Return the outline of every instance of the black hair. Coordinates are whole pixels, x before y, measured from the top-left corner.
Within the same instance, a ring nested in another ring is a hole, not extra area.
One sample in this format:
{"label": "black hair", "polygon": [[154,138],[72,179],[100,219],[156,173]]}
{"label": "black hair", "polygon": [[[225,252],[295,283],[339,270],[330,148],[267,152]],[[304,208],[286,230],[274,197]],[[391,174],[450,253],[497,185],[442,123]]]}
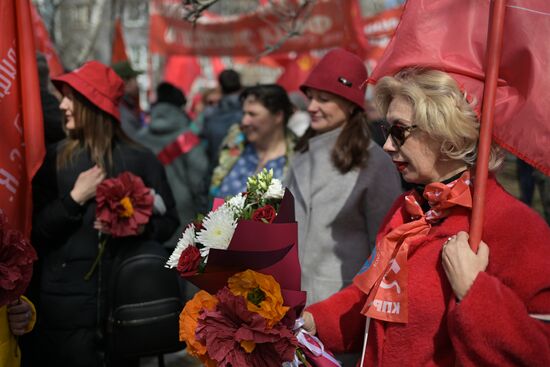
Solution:
{"label": "black hair", "polygon": [[239,97],[242,104],[246,98],[252,96],[264,106],[270,113],[275,114],[282,111],[285,127],[294,110],[294,107],[288,96],[287,92],[280,85],[274,84],[263,84],[245,88]]}
{"label": "black hair", "polygon": [[176,106],[181,107],[185,105],[187,101],[184,93],[178,88],[170,83],[166,82],[161,82],[156,89],[157,98],[156,103],[160,103],[162,102],[171,104]]}
{"label": "black hair", "polygon": [[226,69],[221,72],[218,77],[218,80],[223,94],[228,94],[233,93],[238,91],[242,88],[240,80],[240,74],[234,70],[230,69]]}

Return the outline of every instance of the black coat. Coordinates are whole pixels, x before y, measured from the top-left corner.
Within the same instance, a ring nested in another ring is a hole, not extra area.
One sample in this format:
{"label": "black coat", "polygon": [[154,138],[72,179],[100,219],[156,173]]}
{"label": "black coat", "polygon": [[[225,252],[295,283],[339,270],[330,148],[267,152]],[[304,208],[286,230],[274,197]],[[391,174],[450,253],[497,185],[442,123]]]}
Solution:
{"label": "black coat", "polygon": [[162,243],[171,236],[179,224],[173,196],[168,184],[163,167],[154,155],[144,148],[127,143],[115,142],[113,150],[113,170],[106,176],[115,177],[126,170],[142,178],[146,186],[153,189],[163,198],[167,211],[164,216],[153,215],[143,235],[109,240],[100,266],[88,282],[84,278],[98,253],[98,231],[93,228],[96,205],[94,199],[81,206],[72,200],[70,193],[79,174],[94,165],[87,153],[81,152],[75,155],[73,163],[68,167],[57,171],[56,166],[57,153],[62,142],[48,150],[44,163],[33,183],[35,203],[34,216],[33,241],[38,250],[40,261],[35,287],[37,291],[37,308],[39,316],[30,350],[24,351],[25,356],[36,355],[41,364],[61,366],[98,366],[101,359],[101,337],[106,318],[105,302],[106,286],[112,261],[117,252],[125,246],[131,246],[145,240],[152,240]]}

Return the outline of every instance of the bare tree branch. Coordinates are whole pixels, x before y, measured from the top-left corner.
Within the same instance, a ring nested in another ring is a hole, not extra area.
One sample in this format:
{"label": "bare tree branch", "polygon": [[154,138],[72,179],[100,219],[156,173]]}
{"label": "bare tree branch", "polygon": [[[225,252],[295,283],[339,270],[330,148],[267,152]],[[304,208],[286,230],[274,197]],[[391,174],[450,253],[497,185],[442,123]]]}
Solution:
{"label": "bare tree branch", "polygon": [[[289,38],[300,36],[313,8],[317,0],[269,0],[270,14],[275,14],[275,20],[271,20],[259,13],[260,18],[274,29],[280,31],[279,33],[283,34],[275,43],[266,45],[265,49],[261,53],[255,57],[256,60],[279,49]],[[203,12],[222,0],[182,0],[182,6],[186,11],[184,19],[196,25],[197,20],[202,16]]]}
{"label": "bare tree branch", "polygon": [[188,11],[184,18],[186,20],[191,22],[195,25],[197,21],[201,16],[204,11],[205,11],[213,5],[221,0],[183,0],[183,7]]}
{"label": "bare tree branch", "polygon": [[300,0],[294,7],[286,2],[282,2],[271,0],[269,2],[276,16],[276,21],[273,22],[264,17],[263,19],[266,23],[270,23],[273,28],[281,30],[284,34],[279,40],[273,44],[266,45],[264,50],[254,58],[256,61],[262,57],[271,53],[278,49],[287,41],[291,38],[299,36],[303,33],[303,29],[310,15],[316,0]]}

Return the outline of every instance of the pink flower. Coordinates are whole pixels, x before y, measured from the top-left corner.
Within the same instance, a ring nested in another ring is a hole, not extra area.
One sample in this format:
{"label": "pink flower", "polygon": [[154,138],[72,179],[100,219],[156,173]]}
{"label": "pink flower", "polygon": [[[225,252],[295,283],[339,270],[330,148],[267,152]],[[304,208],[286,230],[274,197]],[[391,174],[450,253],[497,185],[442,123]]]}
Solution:
{"label": "pink flower", "polygon": [[206,346],[209,357],[217,362],[220,367],[238,367],[243,366],[280,367],[282,362],[293,361],[298,342],[292,332],[280,322],[267,330],[266,320],[258,314],[247,310],[246,300],[242,297],[233,295],[229,288],[225,287],[216,294],[219,302],[214,311],[205,310],[199,318],[195,336],[199,342]]}
{"label": "pink flower", "polygon": [[23,294],[31,279],[33,267],[32,264],[37,258],[36,252],[30,243],[19,230],[8,229],[4,214],[0,210],[0,307],[16,299]]}
{"label": "pink flower", "polygon": [[178,272],[182,277],[195,275],[197,273],[201,258],[200,252],[198,248],[192,245],[190,245],[183,251],[179,259],[177,267]]}

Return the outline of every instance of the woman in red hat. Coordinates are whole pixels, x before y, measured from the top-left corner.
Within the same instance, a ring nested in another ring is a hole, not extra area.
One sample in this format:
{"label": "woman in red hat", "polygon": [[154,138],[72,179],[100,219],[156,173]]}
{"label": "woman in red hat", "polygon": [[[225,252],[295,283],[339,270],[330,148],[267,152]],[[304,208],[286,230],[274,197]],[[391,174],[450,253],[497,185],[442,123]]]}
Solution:
{"label": "woman in red hat", "polygon": [[[174,200],[162,166],[151,152],[133,143],[121,129],[118,105],[124,89],[124,83],[111,68],[92,60],[76,70],[51,80],[64,96],[59,107],[64,114],[67,138],[48,149],[44,163],[34,182],[35,210],[33,232],[34,243],[38,250],[41,263],[35,284],[38,288],[37,305],[39,318],[30,349],[23,354],[35,359],[27,365],[74,366],[103,366],[104,352],[102,337],[107,318],[105,307],[106,286],[111,264],[118,251],[141,241],[150,240],[162,242],[170,237],[178,224]],[[98,254],[98,230],[102,231],[102,226],[95,222],[95,195],[97,186],[107,177],[115,177],[126,170],[140,177],[146,186],[154,190],[156,204],[149,222],[138,236],[111,238],[98,268],[93,273],[91,279],[84,280]],[[115,365],[125,365],[122,361]]]}
{"label": "woman in red hat", "polygon": [[293,160],[286,182],[295,197],[296,216],[299,227],[299,251],[302,270],[302,287],[308,294],[308,304],[325,299],[349,284],[374,246],[379,225],[395,199],[401,192],[401,183],[397,172],[389,157],[378,145],[371,141],[364,111],[364,102],[367,74],[364,64],[359,57],[343,49],[335,49],[326,54],[312,71],[301,88],[309,100],[308,111],[311,117],[311,126],[296,147],[297,152]]}
{"label": "woman in red hat", "polygon": [[[548,255],[550,230],[542,218],[531,209],[504,191],[491,174],[486,189],[483,239],[476,254],[467,243],[472,201],[472,168],[476,160],[479,123],[474,107],[452,76],[442,71],[412,67],[401,70],[394,76],[386,76],[377,82],[374,99],[390,126],[384,148],[390,155],[405,181],[414,185],[414,189],[398,198],[385,220],[377,237],[376,249],[355,278],[353,284],[326,300],[310,306],[304,314],[306,329],[318,335],[326,347],[336,352],[365,350],[360,366],[550,366],[550,259]],[[503,158],[493,146],[488,169],[493,173]]]}

